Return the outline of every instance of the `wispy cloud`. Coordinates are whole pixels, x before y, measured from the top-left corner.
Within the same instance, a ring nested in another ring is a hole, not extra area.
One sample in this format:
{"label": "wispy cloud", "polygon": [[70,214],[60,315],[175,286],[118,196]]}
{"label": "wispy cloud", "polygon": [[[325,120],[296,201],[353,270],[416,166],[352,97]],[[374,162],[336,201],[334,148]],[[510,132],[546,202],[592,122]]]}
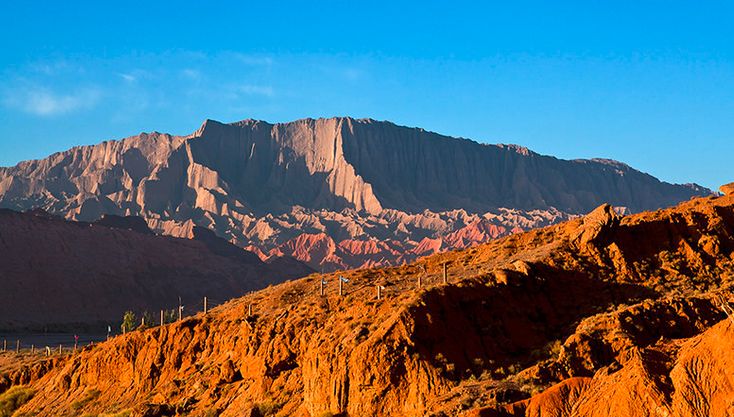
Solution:
{"label": "wispy cloud", "polygon": [[45,88],[36,87],[16,91],[5,95],[3,102],[5,106],[28,113],[40,116],[51,116],[65,114],[80,110],[92,108],[100,101],[101,93],[98,89],[92,88],[81,89],[67,94],[57,93]]}
{"label": "wispy cloud", "polygon": [[274,61],[272,57],[266,56],[245,54],[237,52],[227,52],[221,54],[224,59],[232,57],[236,62],[250,66],[263,66],[268,67],[273,65]]}
{"label": "wispy cloud", "polygon": [[202,74],[199,70],[193,69],[188,68],[181,71],[181,75],[185,78],[193,80],[197,80],[201,78]]}
{"label": "wispy cloud", "polygon": [[248,95],[259,95],[269,97],[273,97],[275,94],[273,87],[268,85],[260,85],[246,84],[240,86],[236,88],[236,92],[242,93]]}

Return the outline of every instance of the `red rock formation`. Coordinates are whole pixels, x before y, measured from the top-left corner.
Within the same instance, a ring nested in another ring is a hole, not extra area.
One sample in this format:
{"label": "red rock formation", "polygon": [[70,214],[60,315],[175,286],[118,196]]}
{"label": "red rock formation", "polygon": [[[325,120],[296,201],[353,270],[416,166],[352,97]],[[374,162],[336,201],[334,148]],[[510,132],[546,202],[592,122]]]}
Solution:
{"label": "red rock formation", "polygon": [[[350,416],[487,416],[652,416],[731,415],[734,324],[720,307],[722,300],[734,301],[734,196],[694,199],[671,209],[621,217],[605,204],[581,219],[506,237],[464,250],[432,255],[400,267],[339,272],[348,279],[344,296],[337,295],[336,274],[314,275],[244,296],[210,312],[175,323],[118,337],[72,356],[19,365],[0,376],[0,388],[26,383],[37,394],[17,412],[64,416],[132,411],[135,416],[172,414],[238,416],[261,412],[302,417],[332,414]],[[448,283],[444,285],[440,266],[449,265]],[[319,281],[326,279],[326,296],[319,296]],[[380,301],[375,298],[375,286],[384,287]],[[252,304],[256,314],[248,317],[244,311]],[[91,392],[98,392],[93,401],[83,401]]]}

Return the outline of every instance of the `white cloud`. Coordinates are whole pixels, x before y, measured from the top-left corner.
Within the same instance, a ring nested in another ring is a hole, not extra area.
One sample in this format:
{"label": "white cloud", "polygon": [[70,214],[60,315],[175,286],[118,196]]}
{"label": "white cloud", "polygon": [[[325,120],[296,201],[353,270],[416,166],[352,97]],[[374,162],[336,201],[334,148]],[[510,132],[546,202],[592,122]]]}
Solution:
{"label": "white cloud", "polygon": [[131,74],[123,73],[119,73],[121,74],[118,74],[121,78],[127,82],[131,83],[137,81],[137,77]]}
{"label": "white cloud", "polygon": [[274,97],[274,89],[270,86],[262,85],[258,85],[246,84],[238,87],[236,89],[237,92],[249,95],[259,95],[269,97]]}
{"label": "white cloud", "polygon": [[272,58],[267,56],[261,56],[251,55],[233,52],[223,54],[224,57],[230,56],[241,63],[251,66],[271,66],[274,62]]}
{"label": "white cloud", "polygon": [[29,88],[6,94],[4,104],[8,107],[16,109],[32,114],[43,116],[51,116],[64,114],[93,107],[99,101],[101,94],[99,90],[95,89],[83,89],[75,91],[69,94],[59,94],[44,88]]}
{"label": "white cloud", "polygon": [[186,78],[194,80],[197,80],[201,78],[201,72],[195,69],[185,69],[181,71],[181,74]]}

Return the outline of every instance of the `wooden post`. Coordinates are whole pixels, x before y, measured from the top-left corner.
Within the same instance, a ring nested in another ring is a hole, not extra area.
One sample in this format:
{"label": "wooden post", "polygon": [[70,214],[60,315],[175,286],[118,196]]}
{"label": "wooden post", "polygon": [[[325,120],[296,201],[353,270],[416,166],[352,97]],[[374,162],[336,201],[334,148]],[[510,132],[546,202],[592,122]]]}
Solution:
{"label": "wooden post", "polygon": [[16,353],[20,353],[20,341],[18,340],[16,340]]}
{"label": "wooden post", "polygon": [[247,315],[248,317],[252,316],[252,304],[250,304],[252,303],[248,304],[248,311]]}
{"label": "wooden post", "polygon": [[164,324],[164,310],[160,310],[160,325],[163,326]]}
{"label": "wooden post", "polygon": [[208,309],[207,308],[207,298],[206,295],[203,299],[204,314],[207,314]]}
{"label": "wooden post", "polygon": [[448,283],[447,268],[447,262],[444,262],[443,265],[443,283],[446,284]]}
{"label": "wooden post", "polygon": [[35,346],[33,343],[31,346],[31,354],[35,354]]}

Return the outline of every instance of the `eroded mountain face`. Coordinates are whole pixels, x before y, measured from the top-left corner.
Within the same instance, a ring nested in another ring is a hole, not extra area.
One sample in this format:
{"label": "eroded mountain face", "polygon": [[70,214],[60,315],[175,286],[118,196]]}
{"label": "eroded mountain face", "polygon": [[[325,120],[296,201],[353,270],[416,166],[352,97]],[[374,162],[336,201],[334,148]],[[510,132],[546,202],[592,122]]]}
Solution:
{"label": "eroded mountain face", "polygon": [[221,302],[257,289],[309,274],[313,270],[298,262],[265,263],[256,256],[217,237],[208,229],[194,228],[192,239],[185,239],[153,235],[142,218],[107,216],[95,223],[66,221],[39,211],[22,213],[0,208],[0,330],[45,329],[74,329],[85,328],[104,329],[112,323],[116,331],[124,311],[157,313],[161,309],[172,310],[181,303],[185,306],[184,315],[200,309],[203,296]]}
{"label": "eroded mountain face", "polygon": [[39,208],[76,220],[95,220],[105,214],[142,216],[154,231],[178,237],[191,237],[194,226],[206,227],[235,244],[258,253],[264,259],[283,254],[293,255],[317,270],[399,264],[439,251],[464,248],[493,238],[562,221],[607,202],[633,212],[667,206],[710,191],[695,185],[670,185],[615,161],[599,160],[566,161],[537,154],[517,146],[483,144],[368,119],[333,118],[274,124],[251,120],[230,124],[206,121],[196,133],[183,137],[154,133],[68,150],[37,161],[28,161],[11,168],[0,168],[0,206],[20,210]]}
{"label": "eroded mountain face", "polygon": [[[340,297],[336,274],[314,275],[250,294],[211,311],[165,326],[129,333],[72,356],[38,359],[29,365],[9,367],[0,378],[0,389],[25,383],[35,396],[18,412],[60,416],[128,412],[135,416],[276,415],[301,417],[342,416],[533,416],[729,416],[733,410],[734,376],[734,322],[721,309],[722,301],[734,299],[734,196],[694,199],[671,209],[621,216],[605,204],[579,219],[506,237],[465,250],[434,255],[404,266],[341,272],[348,280]],[[318,294],[322,278],[327,282],[325,296]],[[441,274],[446,263],[448,272],[446,283]],[[378,301],[377,286],[384,288]]]}

